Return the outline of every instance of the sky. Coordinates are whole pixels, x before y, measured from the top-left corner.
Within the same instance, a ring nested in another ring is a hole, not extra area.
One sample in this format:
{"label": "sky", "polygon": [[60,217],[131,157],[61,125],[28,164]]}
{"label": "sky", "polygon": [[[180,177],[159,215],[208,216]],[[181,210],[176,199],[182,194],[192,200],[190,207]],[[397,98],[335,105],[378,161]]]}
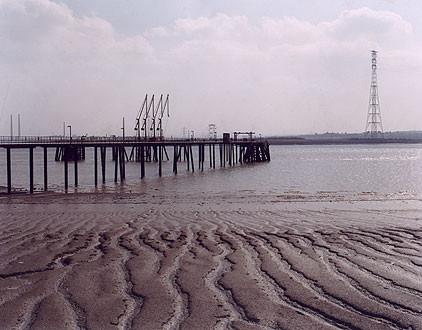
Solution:
{"label": "sky", "polygon": [[362,132],[365,128],[368,108],[371,67],[370,50],[378,50],[378,79],[382,118],[385,131],[422,129],[422,92],[422,2],[418,0],[217,0],[213,1],[197,0],[0,0],[0,135],[10,135],[10,114],[14,116],[14,131],[20,113],[22,135],[62,135],[63,121],[72,126],[72,133],[79,135],[120,135],[123,116],[126,124],[126,135],[134,134],[135,119],[145,95],[170,94],[170,117],[164,120],[165,136],[182,136],[184,130],[194,130],[196,136],[206,136],[210,122],[217,125],[217,132],[252,131],[264,135],[286,135],[331,132]]}

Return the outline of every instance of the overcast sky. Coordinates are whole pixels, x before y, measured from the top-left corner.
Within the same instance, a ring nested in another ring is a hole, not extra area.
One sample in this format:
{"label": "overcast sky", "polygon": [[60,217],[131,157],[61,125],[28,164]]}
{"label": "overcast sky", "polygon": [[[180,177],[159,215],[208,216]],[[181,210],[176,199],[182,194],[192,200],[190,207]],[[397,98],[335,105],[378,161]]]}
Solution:
{"label": "overcast sky", "polygon": [[370,0],[366,1],[304,0],[180,0],[69,0],[61,1],[39,0],[0,0],[0,135],[9,135],[9,115],[21,114],[23,134],[61,134],[63,121],[71,124],[74,134],[120,134],[121,118],[126,117],[127,134],[131,134],[137,112],[145,94],[170,94],[170,117],[165,124],[167,136],[181,136],[184,127],[195,130],[196,135],[206,134],[209,123],[216,123],[218,131],[253,130],[264,135],[324,132],[359,132],[364,130],[369,96],[370,74],[370,49],[379,50],[379,90],[384,130],[422,129],[422,2],[418,0]]}

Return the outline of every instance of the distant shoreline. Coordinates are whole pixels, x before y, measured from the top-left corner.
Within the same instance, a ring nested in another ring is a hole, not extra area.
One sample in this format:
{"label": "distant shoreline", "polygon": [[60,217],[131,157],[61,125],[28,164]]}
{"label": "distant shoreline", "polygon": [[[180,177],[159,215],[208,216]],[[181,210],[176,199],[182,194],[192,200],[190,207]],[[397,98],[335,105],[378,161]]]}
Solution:
{"label": "distant shoreline", "polygon": [[422,139],[402,139],[380,138],[317,138],[315,139],[294,137],[290,138],[277,137],[265,138],[272,145],[347,145],[354,144],[352,145],[361,144],[418,144],[422,143]]}

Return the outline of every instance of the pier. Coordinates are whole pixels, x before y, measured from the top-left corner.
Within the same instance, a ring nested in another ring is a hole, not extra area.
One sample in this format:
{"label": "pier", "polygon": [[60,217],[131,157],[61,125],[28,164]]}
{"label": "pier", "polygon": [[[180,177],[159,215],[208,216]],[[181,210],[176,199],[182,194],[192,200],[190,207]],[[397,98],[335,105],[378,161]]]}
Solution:
{"label": "pier", "polygon": [[162,176],[163,162],[172,161],[172,171],[176,176],[182,165],[188,172],[203,171],[205,166],[211,169],[237,166],[243,164],[251,164],[259,162],[267,162],[271,159],[268,141],[253,138],[252,132],[245,138],[239,138],[239,133],[234,134],[234,138],[230,138],[229,134],[225,133],[222,139],[149,139],[141,140],[137,137],[64,137],[44,136],[0,137],[0,148],[6,149],[6,159],[7,193],[13,193],[12,172],[13,165],[11,155],[14,149],[27,149],[29,154],[28,172],[29,176],[29,193],[34,193],[34,148],[43,148],[43,190],[48,191],[48,149],[55,149],[55,161],[63,162],[64,190],[67,191],[69,186],[69,163],[74,162],[74,187],[78,187],[79,183],[78,174],[78,162],[83,161],[86,153],[92,152],[94,161],[92,179],[95,186],[106,183],[106,163],[107,157],[112,158],[114,169],[114,182],[124,182],[126,178],[125,171],[127,162],[131,161],[139,163],[141,180],[145,177],[145,163],[149,162],[157,164],[158,176]]}

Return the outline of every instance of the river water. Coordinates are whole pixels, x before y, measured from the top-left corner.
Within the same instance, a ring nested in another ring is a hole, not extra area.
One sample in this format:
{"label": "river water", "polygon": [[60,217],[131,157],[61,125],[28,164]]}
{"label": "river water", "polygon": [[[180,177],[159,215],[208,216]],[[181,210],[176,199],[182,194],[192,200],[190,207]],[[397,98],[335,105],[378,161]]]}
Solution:
{"label": "river water", "polygon": [[[100,185],[97,190],[130,192],[130,191],[163,193],[170,194],[219,194],[235,196],[237,193],[266,194],[285,196],[345,196],[381,196],[385,198],[420,198],[422,194],[422,145],[389,144],[389,145],[303,146],[271,146],[272,162],[259,164],[220,168],[217,158],[215,170],[210,170],[206,151],[206,159],[203,172],[198,171],[197,155],[195,155],[195,173],[187,172],[185,163],[179,163],[179,172],[177,176],[172,175],[172,161],[167,161],[163,166],[163,177],[158,178],[158,165],[154,163],[146,164],[146,179],[140,180],[140,163],[127,163],[126,176],[126,184],[114,183],[114,164],[109,158],[107,164],[107,181],[105,186]],[[12,153],[12,186],[20,190],[28,189],[29,183],[28,150],[14,149]],[[79,163],[79,186],[76,191],[95,191],[93,172],[93,149],[87,149],[86,160]],[[64,177],[63,163],[54,161],[54,149],[49,150],[49,188],[54,191],[63,191]],[[42,149],[38,148],[34,153],[35,190],[42,190],[43,176]],[[4,191],[6,177],[5,150],[0,150],[0,185]],[[73,181],[73,165],[69,163],[69,192],[74,192]],[[111,157],[110,150],[106,158]],[[172,149],[168,153],[172,157]]]}

